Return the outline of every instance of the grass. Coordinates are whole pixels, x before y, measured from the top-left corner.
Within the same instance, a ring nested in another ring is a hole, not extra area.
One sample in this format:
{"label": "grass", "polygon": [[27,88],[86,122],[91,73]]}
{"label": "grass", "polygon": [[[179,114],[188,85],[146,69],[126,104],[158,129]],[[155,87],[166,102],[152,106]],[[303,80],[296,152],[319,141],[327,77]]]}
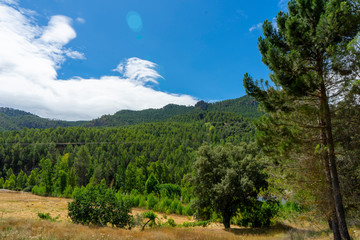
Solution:
{"label": "grass", "polygon": [[[86,240],[99,239],[247,239],[251,240],[290,239],[298,240],[303,239],[314,239],[319,240],[332,239],[332,235],[326,230],[326,226],[322,228],[313,229],[308,227],[298,227],[293,224],[285,225],[279,224],[274,227],[258,229],[242,228],[233,226],[229,231],[225,231],[222,224],[218,223],[212,223],[206,227],[194,227],[190,228],[178,227],[164,227],[149,229],[142,231],[138,228],[131,230],[118,229],[110,227],[93,227],[79,225],[71,223],[67,216],[67,203],[72,200],[67,199],[47,197],[41,197],[30,194],[20,193],[8,193],[0,192],[0,239],[8,240],[27,239],[42,239],[46,240],[69,239],[82,239]],[[166,216],[158,215],[164,224],[169,218],[174,219],[175,223],[179,225],[190,220],[185,216],[170,214]],[[38,214],[40,212],[47,213],[51,216],[59,216],[58,222],[54,222],[39,219]],[[133,214],[147,210],[134,209]]]}

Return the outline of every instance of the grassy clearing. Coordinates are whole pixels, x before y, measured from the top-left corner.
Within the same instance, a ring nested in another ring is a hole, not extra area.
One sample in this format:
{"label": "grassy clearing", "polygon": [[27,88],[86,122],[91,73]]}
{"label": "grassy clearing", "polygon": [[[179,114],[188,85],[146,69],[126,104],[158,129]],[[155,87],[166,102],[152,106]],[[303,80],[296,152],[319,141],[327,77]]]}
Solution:
{"label": "grassy clearing", "polygon": [[[0,192],[0,239],[12,240],[21,239],[84,239],[88,240],[93,239],[247,239],[251,240],[290,239],[320,239],[318,240],[332,239],[332,235],[326,230],[326,226],[316,226],[316,228],[305,227],[298,227],[294,224],[284,225],[280,224],[271,228],[256,229],[242,228],[233,225],[231,231],[225,231],[222,224],[218,223],[212,223],[207,228],[199,227],[189,228],[177,227],[173,228],[169,227],[165,227],[150,229],[143,231],[139,229],[127,230],[108,227],[99,228],[72,224],[67,217],[67,203],[72,200],[68,199],[36,196],[28,193],[10,192]],[[161,221],[165,222],[170,218],[174,219],[177,224],[181,224],[185,222],[195,221],[189,217],[170,214],[166,216],[162,213],[157,213]],[[38,212],[48,213],[53,217],[59,216],[56,223],[45,220],[40,220],[38,216]],[[140,214],[146,210],[140,209],[133,209],[133,214]]]}

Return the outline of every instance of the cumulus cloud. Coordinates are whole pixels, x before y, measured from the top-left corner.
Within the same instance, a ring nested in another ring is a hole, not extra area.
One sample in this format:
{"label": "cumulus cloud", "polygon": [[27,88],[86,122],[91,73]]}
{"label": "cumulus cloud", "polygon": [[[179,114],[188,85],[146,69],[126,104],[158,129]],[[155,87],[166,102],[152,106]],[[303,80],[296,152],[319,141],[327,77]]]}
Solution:
{"label": "cumulus cloud", "polygon": [[189,105],[195,104],[196,99],[190,96],[163,92],[154,90],[147,83],[158,84],[157,79],[162,78],[155,69],[157,65],[155,63],[137,58],[130,58],[120,63],[115,70],[121,74],[110,76],[104,76],[98,79],[75,77],[68,79],[58,79],[57,70],[67,58],[80,59],[85,59],[85,55],[64,46],[77,36],[71,25],[72,21],[69,17],[59,15],[51,17],[47,26],[39,26],[36,22],[30,11],[21,9],[15,1],[5,0],[0,1],[0,105],[25,110],[44,117],[69,120],[89,120],[105,114],[111,114],[122,109],[131,109],[138,110],[148,108],[159,108],[170,103]]}

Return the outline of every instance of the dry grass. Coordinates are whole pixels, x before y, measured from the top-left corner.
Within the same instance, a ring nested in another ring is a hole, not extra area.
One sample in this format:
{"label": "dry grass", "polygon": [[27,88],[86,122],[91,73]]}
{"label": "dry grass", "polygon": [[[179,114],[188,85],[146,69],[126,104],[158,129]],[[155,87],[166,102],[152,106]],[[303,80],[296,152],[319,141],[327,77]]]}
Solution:
{"label": "dry grass", "polygon": [[[67,217],[67,205],[70,199],[47,197],[41,197],[27,193],[11,192],[4,192],[0,191],[0,239],[4,239],[8,240],[17,239],[84,239],[88,240],[95,239],[247,239],[251,240],[290,239],[318,239],[320,240],[331,239],[331,235],[324,234],[319,236],[319,231],[315,229],[305,228],[295,228],[297,226],[279,225],[272,228],[262,229],[254,229],[234,227],[229,231],[225,231],[221,224],[212,224],[205,228],[200,227],[192,228],[170,228],[164,227],[151,229],[144,231],[140,231],[139,229],[131,230],[118,229],[109,227],[92,227],[72,224]],[[164,213],[157,213],[161,221],[164,222],[171,217],[179,224],[184,222],[194,220],[187,217],[171,214],[164,218]],[[37,215],[38,212],[49,213],[53,217],[59,216],[60,222],[51,222],[44,220],[40,220]],[[145,210],[139,209],[134,209],[132,214],[141,213]]]}

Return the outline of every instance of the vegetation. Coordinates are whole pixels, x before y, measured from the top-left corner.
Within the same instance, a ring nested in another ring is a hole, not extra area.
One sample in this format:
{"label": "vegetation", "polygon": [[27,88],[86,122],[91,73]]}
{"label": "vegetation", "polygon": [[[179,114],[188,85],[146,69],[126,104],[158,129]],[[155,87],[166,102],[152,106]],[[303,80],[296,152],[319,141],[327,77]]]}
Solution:
{"label": "vegetation", "polygon": [[[296,181],[296,185],[281,186],[303,194],[303,200],[314,199],[318,209],[331,223],[335,239],[350,239],[345,216],[345,212],[337,165],[341,155],[337,154],[335,150],[337,143],[334,135],[334,112],[339,110],[336,106],[341,107],[339,103],[349,94],[354,94],[358,88],[358,82],[359,62],[358,33],[360,29],[359,5],[357,1],[324,0],[320,1],[294,0],[288,3],[288,13],[280,12],[276,18],[277,28],[270,22],[266,21],[263,25],[264,37],[259,38],[259,47],[263,61],[271,71],[270,78],[274,85],[255,82],[247,73],[244,79],[244,86],[249,94],[257,99],[268,115],[258,122],[258,142],[271,161],[269,165],[279,183],[282,176]],[[291,180],[282,182],[291,184]],[[322,201],[327,195],[327,201]],[[351,107],[356,107],[357,103]]]}
{"label": "vegetation", "polygon": [[120,199],[117,198],[115,193],[110,189],[103,185],[97,185],[95,186],[89,185],[86,187],[76,188],[73,194],[73,201],[69,203],[68,207],[69,211],[69,216],[74,223],[89,224],[105,226],[109,223],[117,227],[125,227],[131,225],[132,218],[129,214],[130,210],[127,204]]}
{"label": "vegetation", "polygon": [[234,146],[229,144],[224,146],[211,147],[206,145],[200,148],[198,154],[198,158],[194,165],[194,192],[197,197],[196,205],[198,217],[206,220],[210,218],[210,208],[221,214],[225,228],[230,228],[230,220],[235,214],[238,208],[242,208],[248,206],[250,202],[256,199],[261,189],[267,187],[266,176],[262,171],[263,167],[255,159],[257,148],[252,144],[243,144],[239,146]]}

